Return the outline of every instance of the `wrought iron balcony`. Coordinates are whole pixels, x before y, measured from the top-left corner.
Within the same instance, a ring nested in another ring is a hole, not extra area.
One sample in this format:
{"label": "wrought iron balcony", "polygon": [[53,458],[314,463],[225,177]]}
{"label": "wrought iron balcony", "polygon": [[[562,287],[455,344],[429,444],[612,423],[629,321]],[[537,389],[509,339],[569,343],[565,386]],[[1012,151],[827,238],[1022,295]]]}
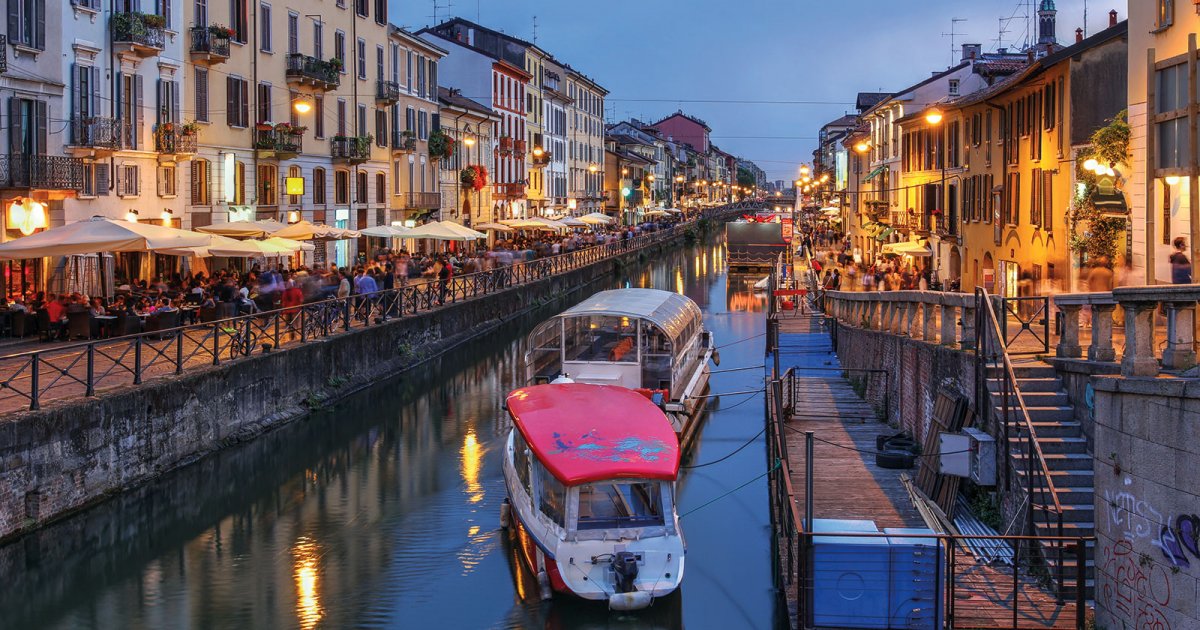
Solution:
{"label": "wrought iron balcony", "polygon": [[511,153],[513,150],[514,142],[511,137],[504,136],[499,139],[499,149],[501,153]]}
{"label": "wrought iron balcony", "polygon": [[391,146],[394,153],[410,153],[415,152],[417,144],[416,135],[409,131],[393,131]]}
{"label": "wrought iron balcony", "polygon": [[82,158],[38,155],[12,154],[0,157],[0,189],[46,190],[55,191],[82,191],[84,180],[84,162]]}
{"label": "wrought iron balcony", "polygon": [[497,198],[504,199],[517,199],[525,197],[525,185],[522,183],[499,183],[494,184],[493,193]]}
{"label": "wrought iron balcony", "polygon": [[198,142],[198,134],[193,130],[189,132],[180,125],[172,123],[164,123],[155,132],[155,149],[157,153],[168,155],[190,155],[196,153]]}
{"label": "wrought iron balcony", "polygon": [[302,151],[302,145],[303,133],[288,132],[272,129],[256,130],[255,148],[259,158],[291,159]]}
{"label": "wrought iron balcony", "polygon": [[72,116],[70,130],[70,148],[83,150],[90,155],[94,155],[98,152],[113,152],[123,149],[123,140],[128,134],[128,124],[120,120],[107,117],[91,116],[77,116]]}
{"label": "wrought iron balcony", "polygon": [[113,45],[118,53],[130,52],[139,57],[148,57],[158,55],[165,47],[164,18],[157,15],[134,12],[117,12],[112,15],[111,24]]}
{"label": "wrought iron balcony", "polygon": [[222,63],[230,57],[230,38],[225,27],[213,26],[193,26],[190,31],[190,52],[193,62],[207,63],[211,65]]}
{"label": "wrought iron balcony", "polygon": [[334,160],[345,161],[354,164],[365,162],[370,158],[371,144],[373,140],[370,136],[334,136],[331,140],[331,156]]}
{"label": "wrought iron balcony", "polygon": [[8,69],[8,47],[7,36],[0,34],[0,73],[6,73]]}
{"label": "wrought iron balcony", "polygon": [[381,103],[390,104],[397,102],[400,96],[400,88],[398,83],[394,81],[387,81],[381,80],[377,82],[377,91],[376,100]]}
{"label": "wrought iron balcony", "polygon": [[531,165],[536,168],[544,168],[551,162],[552,158],[551,152],[543,151],[540,155],[533,153],[531,160]]}
{"label": "wrought iron balcony", "polygon": [[333,61],[325,61],[311,56],[298,53],[290,53],[287,57],[286,78],[290,82],[313,86],[324,91],[336,89],[340,83],[340,64]]}
{"label": "wrought iron balcony", "polygon": [[441,204],[441,195],[437,192],[408,192],[398,195],[399,203],[401,209],[412,210],[438,209]]}

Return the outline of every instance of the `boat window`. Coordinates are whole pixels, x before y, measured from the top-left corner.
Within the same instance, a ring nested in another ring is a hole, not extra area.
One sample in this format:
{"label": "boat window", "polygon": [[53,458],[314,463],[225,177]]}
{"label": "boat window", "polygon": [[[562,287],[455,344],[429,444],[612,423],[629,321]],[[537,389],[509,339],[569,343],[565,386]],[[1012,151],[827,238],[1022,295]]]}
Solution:
{"label": "boat window", "polygon": [[551,520],[562,528],[564,524],[565,504],[566,489],[562,484],[538,462],[537,466],[540,489],[538,501],[540,510]]}
{"label": "boat window", "polygon": [[637,321],[628,317],[612,316],[584,316],[566,318],[564,334],[566,361],[600,361],[630,363],[637,363]]}
{"label": "boat window", "polygon": [[664,524],[661,491],[661,482],[645,482],[623,483],[604,482],[579,486],[579,499],[578,530],[623,527],[640,527]]}
{"label": "boat window", "polygon": [[530,474],[530,459],[528,447],[523,435],[519,432],[514,432],[513,449],[514,447],[514,467],[518,477],[529,496],[533,496]]}
{"label": "boat window", "polygon": [[535,379],[548,382],[557,377],[561,367],[561,338],[562,322],[556,318],[539,326],[530,337],[530,347],[528,357],[528,366]]}
{"label": "boat window", "polygon": [[642,330],[642,386],[653,389],[670,389],[672,373],[672,342],[670,337],[659,328],[648,323],[644,323]]}

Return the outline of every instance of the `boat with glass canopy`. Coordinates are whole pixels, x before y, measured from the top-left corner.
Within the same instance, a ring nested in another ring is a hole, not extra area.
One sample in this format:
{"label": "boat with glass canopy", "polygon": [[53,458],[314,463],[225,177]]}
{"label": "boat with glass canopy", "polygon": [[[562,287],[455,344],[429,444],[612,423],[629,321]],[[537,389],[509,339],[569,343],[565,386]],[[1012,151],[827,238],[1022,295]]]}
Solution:
{"label": "boat with glass canopy", "polygon": [[704,329],[701,309],[691,299],[679,294],[661,290],[630,288],[600,292],[538,326],[529,336],[526,357],[527,380],[535,384],[548,383],[562,376],[579,383],[614,385],[637,390],[663,407],[684,449],[688,446],[704,406],[710,377],[709,361],[719,362],[710,332]]}
{"label": "boat with glass canopy", "polygon": [[670,594],[680,585],[684,568],[685,546],[675,508],[675,482],[679,473],[680,451],[674,430],[661,409],[637,392],[619,386],[560,383],[527,387],[510,392],[505,404],[513,422],[502,464],[508,496],[501,513],[501,523],[513,533],[519,557],[537,579],[545,600],[557,592],[608,603],[612,610],[632,610],[648,607],[654,599]]}

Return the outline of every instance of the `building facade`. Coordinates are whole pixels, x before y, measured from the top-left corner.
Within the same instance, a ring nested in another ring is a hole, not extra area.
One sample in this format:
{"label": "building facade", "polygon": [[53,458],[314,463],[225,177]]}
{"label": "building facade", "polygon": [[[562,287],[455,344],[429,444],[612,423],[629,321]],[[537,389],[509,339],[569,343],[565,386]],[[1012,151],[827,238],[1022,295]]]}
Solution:
{"label": "building facade", "polygon": [[[439,88],[442,130],[454,139],[454,155],[439,162],[440,187],[442,192],[441,219],[456,222],[467,226],[496,221],[493,210],[490,164],[500,117],[489,108],[460,94],[456,89]],[[462,171],[472,166],[487,169],[487,183],[483,187],[463,184]]]}
{"label": "building facade", "polygon": [[604,145],[604,123],[606,90],[590,78],[567,65],[566,73],[568,105],[566,109],[568,142],[567,163],[568,187],[568,208],[574,204],[573,214],[579,216],[604,210],[604,185],[606,152]]}

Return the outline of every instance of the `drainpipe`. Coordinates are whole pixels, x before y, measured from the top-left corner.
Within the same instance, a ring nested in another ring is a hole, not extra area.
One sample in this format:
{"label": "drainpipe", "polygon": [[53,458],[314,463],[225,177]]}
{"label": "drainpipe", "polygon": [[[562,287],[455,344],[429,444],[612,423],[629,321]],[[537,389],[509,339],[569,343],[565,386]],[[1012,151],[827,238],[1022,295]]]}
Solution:
{"label": "drainpipe", "polygon": [[[115,7],[117,0],[112,0],[110,6],[108,26],[106,30],[106,35],[108,42],[109,55],[110,93],[110,111],[113,119],[118,120],[117,101],[117,83],[120,79],[117,70],[117,63],[113,43],[111,21],[115,13]],[[116,175],[115,168],[115,155],[109,155],[109,177],[108,188],[110,192],[114,192]]]}
{"label": "drainpipe", "polygon": [[[252,74],[252,86],[255,91],[255,97],[254,101],[255,107],[255,119],[260,105],[258,88],[259,82],[259,65],[258,61],[259,51],[259,31],[257,24],[260,8],[247,2],[247,9],[250,13],[251,35],[249,39],[251,44]],[[255,214],[252,220],[257,220],[257,208],[260,201],[258,192],[261,188],[261,184],[258,180],[259,174],[259,158],[258,151],[254,148],[258,131],[257,124],[252,126],[248,125],[251,129],[251,145],[253,153],[254,177],[255,181],[254,200]]]}

